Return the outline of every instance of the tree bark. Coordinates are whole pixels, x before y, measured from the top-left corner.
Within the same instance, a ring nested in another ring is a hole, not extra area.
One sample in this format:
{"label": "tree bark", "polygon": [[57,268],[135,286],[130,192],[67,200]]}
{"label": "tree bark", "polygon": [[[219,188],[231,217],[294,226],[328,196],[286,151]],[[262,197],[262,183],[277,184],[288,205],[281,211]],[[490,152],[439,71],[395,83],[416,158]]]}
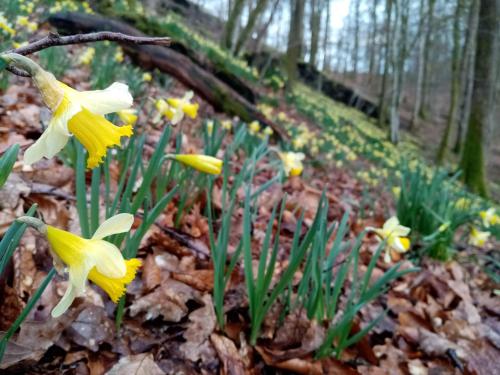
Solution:
{"label": "tree bark", "polygon": [[305,0],[293,0],[291,3],[291,17],[288,40],[286,60],[287,80],[287,90],[291,90],[297,77],[297,63],[302,55],[303,43],[303,24],[304,16]]}
{"label": "tree bark", "polygon": [[421,92],[422,97],[420,109],[419,114],[420,117],[425,119],[427,117],[429,110],[428,98],[429,90],[429,70],[430,48],[434,17],[434,12],[435,8],[436,0],[428,0],[426,29],[425,30],[425,40],[423,64],[423,74]]}
{"label": "tree bark", "polygon": [[315,67],[317,63],[317,54],[319,46],[319,38],[321,22],[321,4],[322,0],[311,0],[311,4],[310,27],[311,31],[310,44],[310,50],[309,63]]}
{"label": "tree bark", "polygon": [[436,160],[438,164],[442,164],[446,157],[451,129],[454,127],[458,113],[458,106],[461,88],[460,85],[460,72],[459,68],[461,56],[461,50],[460,19],[461,21],[462,0],[457,0],[453,22],[453,45],[451,61],[451,83],[450,102],[446,126],[438,150]]}
{"label": "tree bark", "polygon": [[356,78],[358,71],[359,49],[359,40],[360,18],[360,0],[355,0],[354,7],[354,35],[353,58],[353,69],[352,67],[353,77]]}
{"label": "tree bark", "polygon": [[460,73],[462,85],[460,112],[458,123],[458,127],[453,152],[456,154],[460,154],[463,142],[465,132],[469,118],[471,101],[473,86],[473,82],[475,58],[475,42],[477,30],[479,4],[479,0],[472,0],[470,5],[467,26],[466,36],[464,44],[464,56],[461,62]]}
{"label": "tree bark", "polygon": [[383,72],[381,92],[380,94],[379,109],[378,126],[383,128],[386,124],[387,110],[387,89],[389,82],[389,71],[391,56],[391,23],[393,0],[386,0],[385,28],[386,38],[385,42],[384,61],[384,68]]}
{"label": "tree bark", "polygon": [[368,82],[370,83],[373,79],[374,75],[376,74],[375,63],[376,40],[377,30],[377,10],[378,0],[373,0],[372,4],[372,8],[370,14],[370,23],[371,29],[370,27],[369,45],[367,46],[369,59],[369,73]]}
{"label": "tree bark", "polygon": [[488,196],[488,189],[486,179],[486,157],[484,144],[486,136],[490,127],[491,119],[494,109],[493,102],[495,90],[497,61],[498,19],[500,7],[499,0],[480,0],[478,29],[476,37],[476,55],[474,73],[474,83],[470,115],[463,153],[460,163],[465,184],[474,192],[484,196]]}
{"label": "tree bark", "polygon": [[243,29],[240,33],[237,39],[234,50],[234,55],[239,55],[242,51],[248,39],[252,33],[256,22],[266,8],[268,4],[269,0],[258,0],[256,6],[252,10],[249,15],[247,23]]}
{"label": "tree bark", "polygon": [[422,99],[424,68],[425,44],[426,37],[425,39],[427,25],[426,22],[426,0],[421,0],[420,7],[419,36],[418,47],[417,77],[415,98],[415,102],[409,127],[412,131],[415,127],[415,126],[418,121],[421,107]]}
{"label": "tree bark", "polygon": [[235,0],[229,16],[225,26],[221,43],[222,47],[226,48],[230,50],[232,49],[235,31],[242,12],[245,4],[245,0]]}

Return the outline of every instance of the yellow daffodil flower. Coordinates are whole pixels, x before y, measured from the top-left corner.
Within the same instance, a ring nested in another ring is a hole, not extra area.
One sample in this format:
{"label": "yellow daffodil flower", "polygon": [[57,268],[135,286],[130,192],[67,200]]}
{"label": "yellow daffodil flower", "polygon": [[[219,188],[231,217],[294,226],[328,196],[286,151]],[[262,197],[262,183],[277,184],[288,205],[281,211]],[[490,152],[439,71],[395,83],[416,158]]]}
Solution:
{"label": "yellow daffodil flower", "polygon": [[11,53],[2,55],[7,62],[16,65],[29,73],[38,87],[45,103],[52,111],[53,115],[47,128],[40,138],[31,146],[27,149],[24,155],[24,163],[30,165],[43,158],[51,158],[63,148],[71,135],[75,136],[88,151],[87,168],[94,168],[101,162],[107,151],[108,146],[120,145],[121,136],[132,136],[132,126],[128,125],[118,127],[107,120],[103,115],[126,109],[132,105],[133,99],[126,84],[116,82],[104,90],[87,91],[79,92],[59,81],[50,73],[44,70],[31,60],[21,55]]}
{"label": "yellow daffodil flower", "polygon": [[397,186],[394,186],[392,189],[392,191],[396,199],[399,199],[401,191],[401,187]]}
{"label": "yellow daffodil flower", "polygon": [[123,52],[121,48],[119,48],[115,54],[114,56],[114,60],[119,63],[123,62],[124,58],[124,56]]}
{"label": "yellow daffodil flower", "polygon": [[403,253],[408,251],[410,247],[410,241],[408,237],[407,237],[411,229],[407,227],[400,225],[399,221],[397,217],[393,216],[387,220],[384,224],[382,228],[366,228],[376,233],[381,240],[385,240],[387,245],[386,252],[384,256],[384,260],[386,263],[390,263],[392,259],[391,256],[390,251],[393,250],[399,253]]}
{"label": "yellow daffodil flower", "polygon": [[158,114],[159,116],[163,115],[169,119],[174,126],[183,119],[185,113],[189,118],[196,119],[197,113],[199,107],[198,103],[191,103],[190,101],[193,96],[193,92],[189,91],[181,98],[169,98],[166,100],[160,99],[155,102],[155,105],[159,113]]}
{"label": "yellow daffodil flower", "polygon": [[152,74],[148,72],[144,73],[143,72],[142,79],[144,82],[148,82],[152,81]]}
{"label": "yellow daffodil flower", "polygon": [[496,215],[495,208],[488,208],[490,209],[481,211],[479,214],[482,220],[484,227],[489,228],[487,227],[494,226],[500,223],[500,216]]}
{"label": "yellow daffodil flower", "polygon": [[468,242],[470,245],[478,247],[484,247],[490,235],[490,232],[485,231],[481,231],[475,227],[472,227],[469,237]]}
{"label": "yellow daffodil flower", "polygon": [[217,158],[211,156],[198,154],[178,154],[170,156],[172,158],[199,171],[210,174],[220,174],[222,170],[223,165],[223,161]]}
{"label": "yellow daffodil flower", "polygon": [[287,176],[298,176],[302,173],[303,169],[303,165],[302,160],[304,160],[305,156],[302,152],[295,153],[297,152],[280,152],[279,155],[283,163],[283,167]]}
{"label": "yellow daffodil flower", "polygon": [[252,135],[256,135],[260,130],[260,125],[258,121],[252,121],[249,125],[249,133]]}
{"label": "yellow daffodil flower", "polygon": [[455,207],[460,210],[467,210],[471,205],[471,200],[467,198],[462,197],[458,199],[455,204]]}
{"label": "yellow daffodil flower", "polygon": [[117,303],[126,290],[126,286],[134,279],[137,270],[141,264],[140,259],[125,260],[117,247],[102,239],[111,235],[130,231],[134,219],[132,214],[119,214],[110,218],[100,225],[91,239],[86,239],[66,231],[45,224],[40,220],[30,217],[20,217],[18,221],[28,224],[47,236],[56,267],[60,271],[66,269],[69,276],[69,285],[63,297],[50,314],[54,317],[59,317],[70,307],[75,298],[84,293],[87,278],[103,289],[110,297],[113,302]]}
{"label": "yellow daffodil flower", "polygon": [[83,65],[89,65],[93,59],[95,54],[95,48],[91,47],[90,47],[85,50],[85,51],[79,58],[79,62]]}
{"label": "yellow daffodil flower", "polygon": [[230,131],[232,128],[232,122],[229,120],[223,120],[221,123],[222,126],[225,130]]}
{"label": "yellow daffodil flower", "polygon": [[9,24],[8,20],[4,17],[3,13],[0,13],[0,30],[2,30],[7,33],[11,35],[9,36],[15,36],[16,32]]}
{"label": "yellow daffodil flower", "polygon": [[271,127],[267,127],[263,130],[263,134],[266,136],[271,136],[273,133],[273,129]]}
{"label": "yellow daffodil flower", "polygon": [[[184,114],[193,119],[197,118],[197,112],[199,107],[199,103],[192,103],[190,102],[193,97],[193,91],[189,91],[181,98],[168,98],[167,101],[169,105],[178,110],[176,114],[174,114],[174,118],[172,119],[172,123],[181,121]],[[180,117],[177,121],[176,117]]]}
{"label": "yellow daffodil flower", "polygon": [[126,109],[122,110],[117,112],[117,113],[121,121],[127,125],[129,125],[134,126],[138,119],[137,110],[133,109]]}
{"label": "yellow daffodil flower", "polygon": [[214,121],[210,120],[208,122],[207,120],[206,126],[207,132],[209,136],[212,135],[214,127]]}

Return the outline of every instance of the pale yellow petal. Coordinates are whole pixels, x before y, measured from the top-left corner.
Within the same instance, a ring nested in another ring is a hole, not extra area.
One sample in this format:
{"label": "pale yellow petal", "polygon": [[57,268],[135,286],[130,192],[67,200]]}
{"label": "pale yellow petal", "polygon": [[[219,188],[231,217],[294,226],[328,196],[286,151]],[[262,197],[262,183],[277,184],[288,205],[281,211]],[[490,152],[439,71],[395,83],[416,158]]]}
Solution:
{"label": "pale yellow petal", "polygon": [[76,297],[75,291],[73,286],[70,282],[64,295],[57,305],[54,308],[51,313],[52,318],[56,318],[62,315],[66,312],[73,302]]}
{"label": "pale yellow petal", "polygon": [[110,218],[105,221],[101,224],[93,235],[92,239],[102,239],[108,236],[119,233],[128,232],[131,228],[134,221],[133,215],[126,213],[121,213]]}
{"label": "pale yellow petal", "polygon": [[24,164],[30,165],[38,161],[43,158],[53,158],[66,144],[68,142],[69,136],[63,122],[53,119],[45,131],[36,142],[25,151],[24,156]]}
{"label": "pale yellow petal", "polygon": [[126,265],[123,257],[119,249],[114,245],[106,241],[97,239],[89,240],[88,255],[93,261],[98,271],[105,276],[111,278],[120,278],[126,275]]}
{"label": "pale yellow petal", "polygon": [[75,90],[69,91],[68,94],[69,98],[77,102],[90,111],[96,114],[103,115],[120,111],[131,107],[133,103],[133,99],[126,84],[118,82],[115,82],[107,88],[103,90],[85,91],[80,92]]}

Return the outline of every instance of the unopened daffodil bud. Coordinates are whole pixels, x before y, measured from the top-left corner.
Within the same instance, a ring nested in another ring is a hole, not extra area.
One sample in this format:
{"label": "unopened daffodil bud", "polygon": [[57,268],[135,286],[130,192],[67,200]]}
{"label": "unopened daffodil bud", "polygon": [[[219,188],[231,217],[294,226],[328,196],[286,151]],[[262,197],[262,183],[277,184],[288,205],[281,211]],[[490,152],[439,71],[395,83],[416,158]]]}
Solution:
{"label": "unopened daffodil bud", "polygon": [[223,161],[219,159],[212,156],[205,155],[199,154],[177,154],[175,155],[169,155],[169,157],[174,159],[178,161],[199,171],[210,174],[220,174],[222,170],[223,165]]}

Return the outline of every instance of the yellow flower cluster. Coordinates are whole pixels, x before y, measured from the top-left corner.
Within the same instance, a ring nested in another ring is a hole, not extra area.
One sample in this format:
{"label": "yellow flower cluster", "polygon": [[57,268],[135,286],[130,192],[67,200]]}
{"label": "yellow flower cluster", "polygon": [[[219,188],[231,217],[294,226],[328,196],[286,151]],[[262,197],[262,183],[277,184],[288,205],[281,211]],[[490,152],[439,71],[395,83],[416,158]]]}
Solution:
{"label": "yellow flower cluster", "polygon": [[199,105],[198,103],[190,103],[193,96],[193,92],[189,91],[181,98],[175,98],[159,99],[155,101],[155,105],[158,112],[154,122],[158,122],[162,116],[166,117],[170,120],[173,125],[175,125],[181,121],[184,117],[186,115],[194,120],[197,116]]}
{"label": "yellow flower cluster", "polygon": [[5,17],[3,13],[0,12],[0,30],[5,33],[10,35],[11,36],[15,36],[16,32],[13,28],[12,26]]}
{"label": "yellow flower cluster", "polygon": [[87,47],[84,53],[80,55],[79,59],[79,63],[83,65],[89,65],[92,61],[95,55],[95,48],[91,47],[88,48]]}

